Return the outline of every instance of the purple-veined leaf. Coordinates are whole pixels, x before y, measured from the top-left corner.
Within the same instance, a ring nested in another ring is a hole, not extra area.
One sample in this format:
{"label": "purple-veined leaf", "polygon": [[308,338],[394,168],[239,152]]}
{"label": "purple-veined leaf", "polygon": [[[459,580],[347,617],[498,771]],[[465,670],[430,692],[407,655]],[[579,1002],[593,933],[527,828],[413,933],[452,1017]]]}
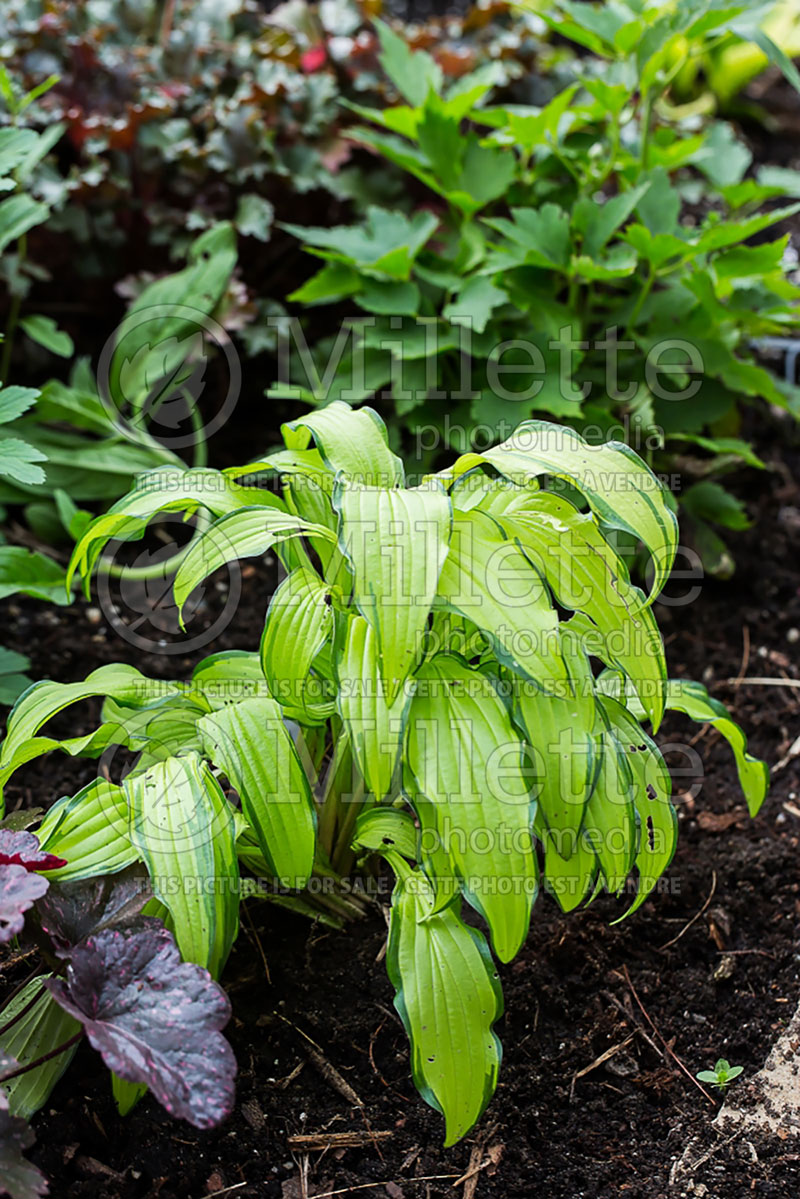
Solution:
{"label": "purple-veined leaf", "polygon": [[0,943],[7,942],[22,931],[24,924],[24,913],[48,890],[49,882],[39,874],[31,873],[23,866],[18,864],[0,865]]}
{"label": "purple-veined leaf", "polygon": [[73,950],[65,979],[50,978],[45,982],[58,1003],[82,1024],[92,1046],[100,1052],[106,1065],[125,1081],[145,1083],[170,1114],[181,1117],[200,1128],[213,1127],[229,1114],[233,1106],[236,1065],[232,1050],[220,1032],[231,1016],[228,998],[203,967],[183,962],[172,934],[157,921],[143,917],[135,925],[102,931],[84,941]]}
{"label": "purple-veined leaf", "polygon": [[38,871],[56,869],[67,865],[65,860],[40,850],[38,838],[32,833],[4,828],[0,830],[0,866],[11,865],[19,865],[30,871]]}
{"label": "purple-veined leaf", "polygon": [[[0,1088],[0,1196],[8,1196],[12,1199],[38,1199],[48,1193],[48,1183],[39,1170],[22,1156],[22,1151],[33,1143],[34,1135],[26,1120],[10,1115],[8,1096]],[[0,1077],[16,1068],[17,1064],[14,1059],[0,1051]]]}
{"label": "purple-veined leaf", "polygon": [[22,1151],[33,1143],[34,1135],[26,1120],[10,1115],[8,1108],[8,1097],[0,1090],[0,1196],[8,1196],[12,1199],[38,1199],[48,1193],[48,1183],[39,1170],[22,1156]]}
{"label": "purple-veined leaf", "polygon": [[58,957],[67,957],[79,942],[112,926],[121,926],[139,916],[143,907],[152,897],[146,874],[135,866],[117,875],[64,883],[51,883],[50,890],[37,909],[40,926],[50,939]]}

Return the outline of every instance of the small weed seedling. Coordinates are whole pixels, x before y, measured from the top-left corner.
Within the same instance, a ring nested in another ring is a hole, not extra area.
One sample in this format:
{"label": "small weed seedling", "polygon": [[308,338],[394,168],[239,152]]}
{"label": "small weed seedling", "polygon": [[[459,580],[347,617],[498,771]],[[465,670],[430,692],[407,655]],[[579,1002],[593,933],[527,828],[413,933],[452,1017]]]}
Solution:
{"label": "small weed seedling", "polygon": [[721,1093],[725,1092],[732,1081],[742,1074],[744,1068],[740,1066],[733,1066],[725,1059],[718,1059],[713,1069],[700,1071],[696,1076],[700,1081],[714,1085]]}

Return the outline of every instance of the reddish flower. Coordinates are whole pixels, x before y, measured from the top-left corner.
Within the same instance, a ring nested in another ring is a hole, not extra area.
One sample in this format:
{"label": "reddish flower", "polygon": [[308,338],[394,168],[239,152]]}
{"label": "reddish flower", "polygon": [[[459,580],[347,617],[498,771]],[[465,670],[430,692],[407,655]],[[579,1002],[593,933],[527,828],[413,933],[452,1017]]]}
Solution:
{"label": "reddish flower", "polygon": [[324,45],[318,45],[306,51],[301,55],[300,62],[302,70],[306,73],[313,73],[319,70],[326,64],[327,58],[327,53]]}

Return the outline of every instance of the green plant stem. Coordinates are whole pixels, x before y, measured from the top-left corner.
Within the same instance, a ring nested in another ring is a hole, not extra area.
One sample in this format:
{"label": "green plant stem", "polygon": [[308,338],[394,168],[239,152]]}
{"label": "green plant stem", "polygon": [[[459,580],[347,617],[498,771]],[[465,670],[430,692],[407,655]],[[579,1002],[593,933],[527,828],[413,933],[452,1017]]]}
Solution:
{"label": "green plant stem", "polygon": [[656,277],[654,269],[651,264],[648,276],[644,283],[635,303],[628,320],[622,340],[628,339],[632,333],[634,329],[643,307],[652,289]]}
{"label": "green plant stem", "polygon": [[[22,300],[22,296],[15,292],[12,296],[4,332],[2,355],[0,362],[0,384],[5,385],[8,380],[16,330],[18,326]],[[23,233],[17,241],[17,253],[20,266],[24,261],[27,255],[27,234]]]}
{"label": "green plant stem", "polygon": [[66,1051],[79,1041],[84,1036],[83,1027],[78,1032],[61,1045],[36,1059],[1,1077],[0,1078],[0,1085],[4,1085],[9,1081],[34,1069]]}
{"label": "green plant stem", "polygon": [[207,445],[202,418],[195,404],[190,404],[189,409],[195,440],[193,447],[193,468],[204,468],[207,464],[208,458]]}
{"label": "green plant stem", "polygon": [[333,754],[326,778],[319,819],[318,842],[330,861],[334,847],[342,793],[344,789],[345,780],[352,780],[353,761],[351,747],[339,721],[332,729],[333,743]]}
{"label": "green plant stem", "polygon": [[352,796],[345,805],[340,805],[336,838],[331,858],[332,868],[341,875],[349,875],[355,860],[355,854],[351,847],[352,836],[358,816],[365,806],[365,791],[363,782],[359,782]]}
{"label": "green plant stem", "polygon": [[612,117],[611,142],[609,150],[608,161],[595,182],[595,187],[599,188],[603,186],[616,167],[617,159],[620,145],[621,135],[619,116],[615,113]]}
{"label": "green plant stem", "polygon": [[640,172],[648,170],[649,160],[649,150],[651,131],[653,104],[653,92],[649,90],[642,98],[642,124],[640,158]]}

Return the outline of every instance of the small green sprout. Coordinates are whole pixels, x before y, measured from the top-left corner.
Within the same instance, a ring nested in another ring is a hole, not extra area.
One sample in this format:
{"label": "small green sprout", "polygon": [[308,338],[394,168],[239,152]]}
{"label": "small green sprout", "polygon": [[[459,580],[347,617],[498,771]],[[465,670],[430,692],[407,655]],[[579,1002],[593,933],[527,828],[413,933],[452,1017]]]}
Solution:
{"label": "small green sprout", "polygon": [[743,1072],[743,1066],[733,1066],[725,1059],[718,1059],[713,1069],[700,1071],[696,1076],[699,1080],[713,1085],[721,1092],[725,1091],[733,1080]]}

